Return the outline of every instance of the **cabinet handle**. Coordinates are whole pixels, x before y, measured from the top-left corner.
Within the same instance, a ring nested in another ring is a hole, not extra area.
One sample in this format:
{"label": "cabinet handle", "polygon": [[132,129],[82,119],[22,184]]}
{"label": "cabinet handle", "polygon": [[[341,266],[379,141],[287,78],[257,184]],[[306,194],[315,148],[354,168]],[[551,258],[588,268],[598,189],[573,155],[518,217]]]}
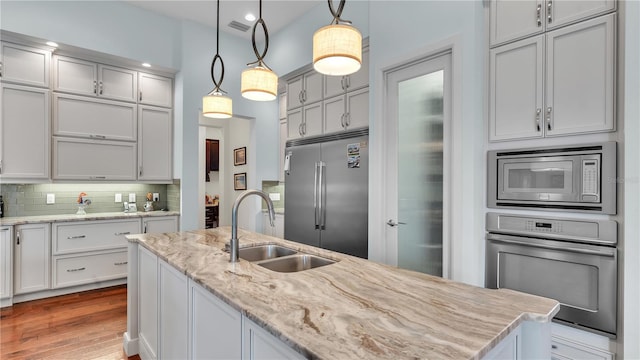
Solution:
{"label": "cabinet handle", "polygon": [[102,95],[103,93],[103,83],[101,80],[99,83],[99,94]]}
{"label": "cabinet handle", "polygon": [[141,165],[139,168],[139,176],[142,176],[143,174],[143,168]]}
{"label": "cabinet handle", "polygon": [[305,90],[303,90],[303,102],[306,102],[307,100],[307,91]]}
{"label": "cabinet handle", "polygon": [[125,265],[129,263],[126,261],[122,261],[124,262],[115,262],[114,264],[115,266],[124,265]]}
{"label": "cabinet handle", "polygon": [[341,124],[342,128],[345,128],[345,124],[344,117],[345,119],[345,115],[344,112],[341,116]]}
{"label": "cabinet handle", "polygon": [[553,349],[557,349],[557,345],[552,344],[551,347]]}
{"label": "cabinet handle", "polygon": [[3,167],[2,160],[0,160],[0,174],[2,174],[2,169]]}
{"label": "cabinet handle", "polygon": [[19,230],[16,234],[17,245],[20,245],[20,232]]}
{"label": "cabinet handle", "polygon": [[350,88],[351,86],[351,80],[350,82],[351,77],[352,76],[348,75],[346,77],[347,88]]}
{"label": "cabinet handle", "polygon": [[348,127],[350,124],[350,113],[349,112],[347,113],[346,114],[345,118],[346,122],[346,126]]}
{"label": "cabinet handle", "polygon": [[537,132],[540,132],[541,130],[540,122],[541,108],[537,108],[536,111],[536,124]]}
{"label": "cabinet handle", "polygon": [[90,179],[93,180],[102,180],[106,179],[106,176],[90,176]]}
{"label": "cabinet handle", "polygon": [[86,235],[79,235],[77,236],[70,236],[66,238],[68,239],[79,239],[86,238]]}
{"label": "cabinet handle", "polygon": [[302,89],[299,93],[299,103],[303,104],[301,103],[305,102],[303,100],[303,93]]}
{"label": "cabinet handle", "polygon": [[2,63],[0,60],[0,77],[2,77]]}
{"label": "cabinet handle", "polygon": [[344,90],[346,90],[347,86],[345,80],[346,80],[346,76],[343,76],[341,79],[341,88]]}
{"label": "cabinet handle", "polygon": [[144,226],[143,233],[147,233],[147,224],[144,224]]}
{"label": "cabinet handle", "polygon": [[142,101],[142,91],[140,91],[139,94],[139,101]]}
{"label": "cabinet handle", "polygon": [[93,83],[93,88],[94,88],[93,90],[94,94],[97,94],[97,81],[94,80]]}
{"label": "cabinet handle", "polygon": [[552,0],[548,0],[547,5],[547,20],[549,24],[552,23]]}
{"label": "cabinet handle", "polygon": [[118,236],[127,235],[131,233],[128,231],[126,232],[122,232],[116,233],[113,235]]}
{"label": "cabinet handle", "polygon": [[552,107],[548,107],[546,113],[546,122],[547,128],[549,131],[552,130],[551,117]]}
{"label": "cabinet handle", "polygon": [[302,130],[302,123],[300,123],[299,126],[298,131],[299,129],[299,135],[301,136],[303,135]]}
{"label": "cabinet handle", "polygon": [[306,135],[306,122],[307,121],[303,122],[303,135]]}
{"label": "cabinet handle", "polygon": [[537,6],[536,12],[537,26],[540,27],[542,26],[541,13],[542,4],[541,6],[540,2]]}
{"label": "cabinet handle", "polygon": [[68,269],[65,271],[69,272],[73,272],[82,271],[86,269],[87,268],[83,267],[81,268],[72,269]]}
{"label": "cabinet handle", "polygon": [[106,136],[102,135],[90,135],[90,138],[102,139],[106,139]]}

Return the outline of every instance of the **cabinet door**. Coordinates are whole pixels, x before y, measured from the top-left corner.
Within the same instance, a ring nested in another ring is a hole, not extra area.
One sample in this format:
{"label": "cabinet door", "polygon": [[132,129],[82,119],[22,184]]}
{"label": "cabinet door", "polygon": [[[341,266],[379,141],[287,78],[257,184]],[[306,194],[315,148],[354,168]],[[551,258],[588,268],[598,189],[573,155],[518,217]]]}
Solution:
{"label": "cabinet door", "polygon": [[302,108],[299,108],[288,112],[287,119],[288,139],[294,139],[302,137],[303,131],[302,126],[303,128],[303,113]]}
{"label": "cabinet door", "polygon": [[273,229],[273,236],[280,238],[284,238],[284,215],[282,214],[276,214],[275,222],[275,226]]}
{"label": "cabinet door", "polygon": [[324,133],[329,133],[336,132],[344,130],[346,126],[345,95],[340,95],[323,101],[324,113],[325,118],[324,125]]}
{"label": "cabinet door", "polygon": [[15,227],[16,233],[14,251],[15,257],[14,282],[14,294],[20,294],[49,289],[50,285],[49,277],[50,273],[50,223],[43,224],[37,224],[19,225]]}
{"label": "cabinet door", "polygon": [[287,110],[289,110],[302,106],[303,102],[303,93],[302,95],[303,87],[303,76],[299,76],[287,82]]}
{"label": "cabinet door", "polygon": [[167,216],[165,217],[152,217],[143,219],[143,233],[161,233],[178,232],[178,220],[177,216]]}
{"label": "cabinet door", "polygon": [[138,245],[138,318],[139,324],[138,336],[140,344],[140,357],[143,359],[156,359],[158,352],[158,263],[157,256],[141,246]]}
{"label": "cabinet door", "polygon": [[98,85],[98,95],[106,98],[123,101],[136,102],[137,88],[137,72],[132,70],[104,65],[98,65],[99,84]]}
{"label": "cabinet door", "polygon": [[194,282],[189,280],[191,330],[192,334],[190,341],[190,359],[240,359],[242,346],[242,318],[239,312],[214,296],[210,292]]}
{"label": "cabinet door", "polygon": [[137,120],[136,104],[119,102],[58,93],[54,93],[53,98],[53,135],[81,137],[96,139],[103,139],[133,141],[137,140]]}
{"label": "cabinet door", "polygon": [[50,91],[43,89],[7,84],[0,84],[0,103],[2,107],[0,111],[0,162],[0,179],[12,178],[17,179],[48,179],[50,175],[49,167],[50,155]]}
{"label": "cabinet door", "polygon": [[2,42],[0,52],[0,79],[4,82],[14,82],[26,85],[48,88],[50,75],[49,74],[51,54],[49,51],[10,43]]}
{"label": "cabinet door", "polygon": [[616,0],[556,0],[554,1],[548,0],[545,2],[546,16],[546,30],[552,29],[575,22],[612,11],[616,8]]}
{"label": "cabinet door", "polygon": [[139,96],[138,100],[140,104],[159,106],[164,107],[173,107],[173,81],[171,78],[145,73],[139,73],[138,88],[139,86]]}
{"label": "cabinet door", "polygon": [[136,180],[136,144],[128,142],[53,137],[53,178],[63,180]]}
{"label": "cabinet door", "polygon": [[545,115],[547,135],[561,135],[575,133],[610,131],[614,130],[615,103],[614,98],[615,54],[615,13],[547,33],[547,57]]}
{"label": "cabinet door", "polygon": [[369,51],[368,47],[363,49],[362,56],[362,61],[361,68],[355,73],[351,74],[346,77],[346,91],[353,91],[364,87],[368,87],[369,83]]}
{"label": "cabinet door", "polygon": [[189,319],[188,300],[189,292],[187,279],[186,275],[178,271],[164,261],[159,261],[159,350],[158,357],[161,359],[186,359],[188,354],[188,325]]}
{"label": "cabinet door", "polygon": [[168,109],[145,106],[139,106],[138,123],[138,180],[170,181],[173,175],[172,168],[172,155],[173,151],[172,138],[173,123],[172,118],[172,111]]}
{"label": "cabinet door", "polygon": [[0,299],[9,298],[12,296],[13,278],[12,263],[13,257],[13,227],[2,227],[0,230]]}
{"label": "cabinet door", "polygon": [[98,87],[97,64],[91,62],[78,59],[60,56],[54,56],[53,61],[54,64],[53,69],[54,86],[53,90],[63,92],[68,92],[83,95],[88,95],[95,96],[98,92]]}
{"label": "cabinet door", "polygon": [[324,76],[324,99],[331,98],[345,93],[348,82],[348,76],[330,76],[326,75],[328,76]]}
{"label": "cabinet door", "polygon": [[305,357],[295,351],[283,342],[247,318],[243,317],[243,348],[242,359],[247,360],[272,359],[305,359]]}
{"label": "cabinet door", "polygon": [[367,88],[347,93],[346,100],[347,98],[347,112],[345,116],[345,124],[348,129],[351,129],[369,126],[369,92]]}
{"label": "cabinet door", "polygon": [[313,136],[322,134],[323,128],[323,120],[322,101],[311,105],[307,105],[303,107],[304,116],[304,120],[303,131],[304,136]]}
{"label": "cabinet door", "polygon": [[489,137],[490,141],[514,139],[542,137],[543,102],[543,49],[544,39],[542,35],[492,49],[490,55]]}
{"label": "cabinet door", "polygon": [[314,71],[309,72],[304,75],[304,104],[311,104],[322,100],[323,96],[323,75],[319,73],[314,70]]}
{"label": "cabinet door", "polygon": [[492,0],[490,4],[490,45],[495,46],[509,41],[518,39],[535,34],[544,32],[545,12],[544,8],[546,3],[541,0],[523,0],[519,1],[507,0]]}

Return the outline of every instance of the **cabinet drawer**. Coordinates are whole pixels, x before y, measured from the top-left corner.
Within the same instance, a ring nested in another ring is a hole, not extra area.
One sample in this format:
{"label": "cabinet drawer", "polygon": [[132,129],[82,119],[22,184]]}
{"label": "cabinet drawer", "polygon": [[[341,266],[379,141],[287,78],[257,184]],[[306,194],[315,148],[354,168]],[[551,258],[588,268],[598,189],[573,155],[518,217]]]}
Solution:
{"label": "cabinet drawer", "polygon": [[127,241],[124,235],[140,233],[140,221],[136,219],[122,221],[105,221],[86,223],[69,223],[53,224],[52,252],[54,255],[78,252],[119,248],[125,248],[127,245]]}
{"label": "cabinet drawer", "polygon": [[54,137],[53,178],[69,180],[136,180],[136,164],[137,152],[135,143],[111,141]]}
{"label": "cabinet drawer", "polygon": [[612,360],[614,356],[612,353],[601,349],[597,349],[587,345],[575,342],[559,337],[553,336],[551,342],[552,346],[551,355],[551,359],[556,359],[560,360],[565,359],[600,360]]}
{"label": "cabinet drawer", "polygon": [[53,256],[52,275],[53,288],[58,288],[123,278],[127,277],[127,250],[122,251],[105,253]]}

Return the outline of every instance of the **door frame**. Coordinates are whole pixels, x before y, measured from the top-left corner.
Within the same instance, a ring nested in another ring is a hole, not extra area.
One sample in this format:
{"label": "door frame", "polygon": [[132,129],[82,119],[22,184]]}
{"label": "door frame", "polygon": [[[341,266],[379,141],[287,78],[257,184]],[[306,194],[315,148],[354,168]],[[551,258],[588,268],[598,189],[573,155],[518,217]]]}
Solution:
{"label": "door frame", "polygon": [[373,74],[375,89],[374,100],[370,106],[373,117],[371,121],[370,146],[369,219],[369,259],[375,261],[393,265],[397,264],[397,243],[392,243],[386,239],[387,225],[386,213],[389,203],[385,197],[379,194],[385,194],[388,188],[386,181],[386,154],[390,150],[386,140],[387,135],[386,114],[388,110],[386,103],[386,76],[392,71],[447,52],[451,53],[451,94],[450,109],[451,113],[449,131],[444,142],[443,152],[445,166],[445,175],[443,189],[443,278],[450,278],[453,266],[451,252],[454,241],[462,235],[463,218],[455,214],[462,214],[461,182],[462,170],[462,113],[461,109],[462,99],[462,58],[461,54],[462,40],[461,35],[456,35],[403,55],[382,64],[375,64]]}

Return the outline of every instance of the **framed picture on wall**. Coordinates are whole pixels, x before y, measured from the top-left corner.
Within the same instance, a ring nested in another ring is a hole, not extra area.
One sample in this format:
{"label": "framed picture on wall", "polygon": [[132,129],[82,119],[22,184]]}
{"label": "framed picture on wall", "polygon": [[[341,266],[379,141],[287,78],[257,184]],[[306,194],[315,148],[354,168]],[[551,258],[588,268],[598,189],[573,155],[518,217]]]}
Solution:
{"label": "framed picture on wall", "polygon": [[247,188],[246,173],[238,173],[234,174],[234,190],[246,190]]}
{"label": "framed picture on wall", "polygon": [[243,165],[247,164],[246,163],[246,147],[242,147],[240,148],[234,149],[234,166]]}

